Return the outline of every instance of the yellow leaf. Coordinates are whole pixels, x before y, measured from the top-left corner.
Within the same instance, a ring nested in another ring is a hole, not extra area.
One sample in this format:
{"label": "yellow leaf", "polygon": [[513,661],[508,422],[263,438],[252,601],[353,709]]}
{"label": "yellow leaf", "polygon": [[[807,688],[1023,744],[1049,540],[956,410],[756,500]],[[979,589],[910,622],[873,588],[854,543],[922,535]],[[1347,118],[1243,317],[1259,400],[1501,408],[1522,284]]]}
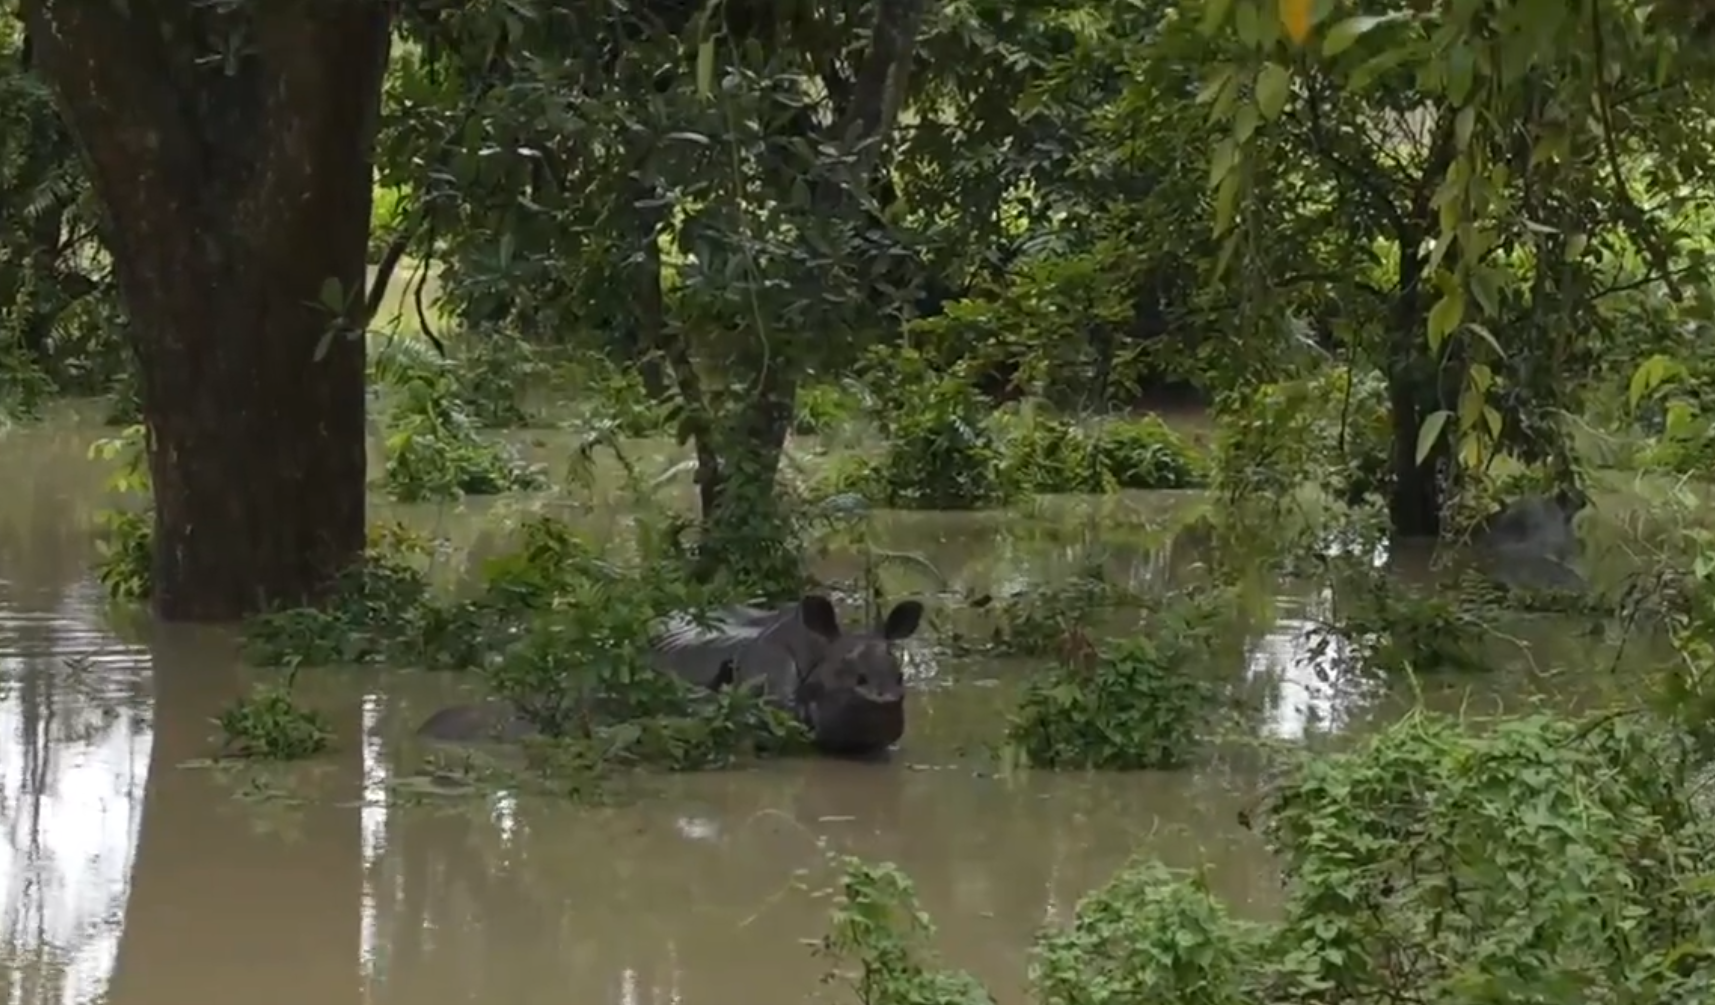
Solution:
{"label": "yellow leaf", "polygon": [[1312,22],[1313,0],[1279,0],[1278,11],[1281,25],[1295,44],[1302,44],[1309,38]]}

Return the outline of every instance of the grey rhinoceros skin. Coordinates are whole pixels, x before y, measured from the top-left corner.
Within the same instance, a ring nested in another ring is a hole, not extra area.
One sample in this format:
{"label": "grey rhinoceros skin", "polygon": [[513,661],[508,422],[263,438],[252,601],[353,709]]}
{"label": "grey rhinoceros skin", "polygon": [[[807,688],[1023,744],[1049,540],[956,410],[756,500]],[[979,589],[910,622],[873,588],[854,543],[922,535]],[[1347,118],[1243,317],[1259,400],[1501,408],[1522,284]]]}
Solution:
{"label": "grey rhinoceros skin", "polygon": [[[715,611],[700,619],[679,613],[658,621],[651,646],[654,666],[695,686],[715,690],[730,686],[754,686],[770,701],[791,712],[809,728],[816,747],[825,753],[859,755],[880,752],[898,742],[905,732],[904,679],[894,644],[913,635],[921,623],[923,604],[910,600],[897,604],[880,624],[850,633],[842,632],[832,603],[821,595],[809,595],[783,608],[732,607]],[[534,727],[507,702],[492,701],[441,708],[419,727],[418,735],[447,742],[516,741],[535,732]]]}
{"label": "grey rhinoceros skin", "polygon": [[1529,589],[1580,592],[1586,589],[1586,581],[1573,565],[1578,549],[1572,520],[1588,505],[1588,497],[1578,490],[1560,491],[1551,497],[1535,493],[1518,498],[1480,523],[1474,540],[1486,572],[1506,585]]}

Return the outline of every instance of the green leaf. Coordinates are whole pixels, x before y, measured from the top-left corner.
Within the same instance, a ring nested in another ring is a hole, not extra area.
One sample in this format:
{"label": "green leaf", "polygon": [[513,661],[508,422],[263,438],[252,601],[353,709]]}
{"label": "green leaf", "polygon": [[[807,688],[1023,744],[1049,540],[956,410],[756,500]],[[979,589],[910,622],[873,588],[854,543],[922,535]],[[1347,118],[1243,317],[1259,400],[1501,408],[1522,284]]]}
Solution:
{"label": "green leaf", "polygon": [[1233,122],[1233,136],[1236,141],[1241,144],[1249,141],[1260,121],[1258,110],[1253,104],[1246,104],[1238,109]]}
{"label": "green leaf", "polygon": [[1201,32],[1206,35],[1211,35],[1220,29],[1225,22],[1232,7],[1233,0],[1205,0],[1204,16],[1201,25]]}
{"label": "green leaf", "polygon": [[1361,36],[1392,18],[1377,16],[1357,16],[1344,19],[1336,24],[1327,32],[1322,49],[1324,57],[1332,57],[1351,47]]}
{"label": "green leaf", "polygon": [[1216,143],[1211,155],[1209,175],[1207,185],[1211,188],[1218,186],[1231,174],[1237,162],[1239,151],[1238,145],[1231,137],[1220,140]]}
{"label": "green leaf", "polygon": [[1427,416],[1420,427],[1415,452],[1415,463],[1421,465],[1435,445],[1452,413],[1447,410],[1438,410]]}
{"label": "green leaf", "polygon": [[1214,273],[1217,279],[1225,274],[1238,245],[1239,232],[1235,231],[1227,236],[1223,242],[1216,261]]}
{"label": "green leaf", "polygon": [[1463,292],[1456,287],[1444,295],[1430,310],[1427,323],[1429,344],[1432,350],[1438,351],[1446,339],[1460,324],[1465,308]]}
{"label": "green leaf", "polygon": [[1233,81],[1236,69],[1230,62],[1218,66],[1214,69],[1194,99],[1197,104],[1206,104],[1214,102]]}
{"label": "green leaf", "polygon": [[1455,136],[1456,148],[1462,151],[1468,148],[1473,133],[1476,120],[1476,106],[1466,106],[1457,113],[1455,119]]}
{"label": "green leaf", "polygon": [[1628,396],[1630,405],[1635,408],[1648,396],[1663,384],[1685,372],[1684,367],[1672,358],[1661,354],[1656,354],[1643,361],[1634,372],[1629,383]]}
{"label": "green leaf", "polygon": [[343,285],[337,277],[329,276],[322,281],[318,295],[319,303],[333,313],[340,314],[344,312],[346,301],[343,290]]}
{"label": "green leaf", "polygon": [[1240,42],[1247,47],[1255,47],[1260,39],[1259,15],[1255,4],[1244,0],[1238,0],[1234,13],[1235,30]]}
{"label": "green leaf", "polygon": [[696,68],[696,82],[699,95],[707,98],[712,95],[714,87],[713,83],[715,59],[715,41],[713,36],[702,40],[698,48]]}
{"label": "green leaf", "polygon": [[1444,69],[1446,92],[1449,101],[1456,106],[1464,105],[1473,85],[1475,72],[1475,54],[1469,46],[1461,42],[1455,44],[1448,50]]}
{"label": "green leaf", "polygon": [[1284,109],[1290,91],[1291,75],[1288,69],[1276,63],[1269,62],[1262,67],[1257,76],[1255,84],[1255,95],[1258,108],[1265,120],[1277,119]]}
{"label": "green leaf", "polygon": [[1499,283],[1503,277],[1495,270],[1482,266],[1475,266],[1470,269],[1469,281],[1470,289],[1484,315],[1492,317],[1498,313],[1499,295]]}
{"label": "green leaf", "polygon": [[1238,172],[1233,171],[1223,178],[1217,189],[1215,199],[1215,236],[1222,236],[1233,230],[1236,214],[1241,177]]}
{"label": "green leaf", "polygon": [[1474,333],[1485,341],[1494,351],[1499,358],[1506,358],[1506,354],[1493,333],[1484,325],[1475,322],[1471,322],[1466,325],[1467,330]]}

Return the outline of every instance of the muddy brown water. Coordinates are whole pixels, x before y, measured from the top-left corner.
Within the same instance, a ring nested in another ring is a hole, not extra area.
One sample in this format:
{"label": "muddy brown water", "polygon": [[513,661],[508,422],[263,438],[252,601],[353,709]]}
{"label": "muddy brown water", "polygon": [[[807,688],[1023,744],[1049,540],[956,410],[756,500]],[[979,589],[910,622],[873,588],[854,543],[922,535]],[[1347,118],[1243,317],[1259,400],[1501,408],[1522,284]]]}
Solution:
{"label": "muddy brown water", "polygon": [[[1255,783],[1230,761],[1178,773],[996,775],[980,752],[998,736],[1008,697],[1033,661],[948,659],[920,641],[910,656],[917,687],[907,742],[890,765],[786,762],[749,770],[653,780],[632,800],[604,808],[502,793],[457,800],[408,799],[393,784],[423,763],[409,731],[429,710],[472,686],[454,676],[353,670],[305,675],[303,695],[332,714],[342,741],[334,754],[307,766],[226,774],[183,766],[210,752],[211,717],[251,679],[223,632],[157,626],[111,613],[88,573],[105,472],[85,455],[99,429],[64,421],[0,437],[0,632],[0,1001],[13,1005],[153,1005],[401,1003],[777,1005],[834,998],[807,943],[824,932],[836,855],[895,861],[914,879],[948,963],[973,970],[1005,1002],[1023,1001],[1029,939],[1041,924],[1067,918],[1078,900],[1137,852],[1199,870],[1238,913],[1264,918],[1278,906],[1278,880],[1262,842],[1235,822]],[[1061,500],[1011,515],[881,514],[870,531],[877,546],[921,554],[959,591],[1005,589],[1069,574],[1091,527],[1087,508]],[[1265,684],[1258,730],[1291,739],[1307,730],[1368,729],[1398,713],[1400,698],[1322,696],[1298,631],[1324,600],[1316,591],[1280,596],[1274,626],[1248,640],[1246,675]],[[1159,541],[1188,498],[1138,496],[1096,503],[1109,570],[1143,583],[1163,581],[1196,557]],[[1522,670],[1589,659],[1590,642],[1563,625],[1534,621],[1518,629],[1532,656],[1490,679],[1430,689],[1429,701],[1488,710],[1580,689]],[[400,512],[406,520],[480,549],[527,506],[516,501]],[[928,589],[922,570],[893,573],[899,591]],[[861,562],[834,554],[827,573],[851,575]]]}

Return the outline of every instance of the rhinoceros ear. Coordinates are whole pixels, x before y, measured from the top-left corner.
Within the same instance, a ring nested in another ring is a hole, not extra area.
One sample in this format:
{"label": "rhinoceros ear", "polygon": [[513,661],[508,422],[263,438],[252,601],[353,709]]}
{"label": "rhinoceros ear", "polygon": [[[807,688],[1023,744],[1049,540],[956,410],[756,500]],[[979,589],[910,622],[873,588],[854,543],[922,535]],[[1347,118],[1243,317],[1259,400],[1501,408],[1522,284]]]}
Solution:
{"label": "rhinoceros ear", "polygon": [[883,626],[882,636],[890,642],[910,637],[918,630],[924,610],[923,605],[916,600],[906,600],[898,604],[889,612]]}
{"label": "rhinoceros ear", "polygon": [[807,629],[829,640],[837,639],[841,634],[837,614],[830,600],[823,596],[811,594],[803,597],[799,604],[801,620]]}

